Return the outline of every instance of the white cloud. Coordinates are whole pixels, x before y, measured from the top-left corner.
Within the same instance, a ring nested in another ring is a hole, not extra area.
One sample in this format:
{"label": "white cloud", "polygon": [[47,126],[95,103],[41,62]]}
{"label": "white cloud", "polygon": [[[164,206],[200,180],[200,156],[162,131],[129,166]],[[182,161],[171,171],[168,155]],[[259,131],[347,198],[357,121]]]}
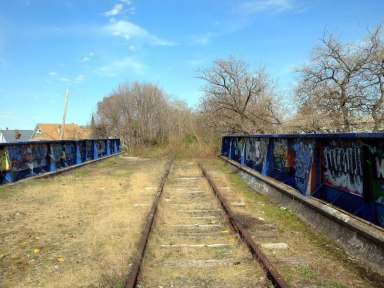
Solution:
{"label": "white cloud", "polygon": [[249,1],[245,2],[241,5],[241,9],[243,13],[250,14],[266,10],[273,10],[277,12],[280,12],[294,9],[293,5],[294,0],[255,0],[253,1]]}
{"label": "white cloud", "polygon": [[78,76],[71,78],[73,77],[66,77],[59,74],[56,72],[52,71],[47,74],[52,78],[48,79],[48,83],[52,83],[51,84],[58,81],[63,82],[68,82],[79,83],[85,80],[85,76],[83,74],[79,74]]}
{"label": "white cloud", "polygon": [[154,35],[150,33],[146,30],[135,24],[124,20],[118,21],[112,21],[107,25],[105,26],[104,30],[108,33],[115,36],[121,37],[127,40],[131,40],[134,39],[144,41],[149,43],[155,46],[172,46],[176,44],[169,41],[163,40]]}
{"label": "white cloud", "polygon": [[91,61],[93,56],[95,55],[93,54],[95,53],[92,52],[88,53],[88,55],[82,58],[81,61],[82,62],[87,62]]}
{"label": "white cloud", "polygon": [[126,57],[115,61],[107,65],[105,65],[101,67],[97,70],[97,73],[104,76],[115,76],[127,70],[131,70],[134,72],[139,74],[142,73],[145,67],[143,64],[134,59],[130,57]]}
{"label": "white cloud", "polygon": [[78,83],[84,81],[85,80],[85,76],[82,74],[81,74],[77,76],[74,81]]}
{"label": "white cloud", "polygon": [[121,4],[115,4],[113,8],[112,9],[105,12],[104,13],[105,16],[110,17],[118,15],[121,11],[123,7],[123,5]]}
{"label": "white cloud", "polygon": [[207,33],[205,34],[192,37],[192,43],[196,45],[203,45],[203,46],[207,45],[212,38],[216,36],[218,36],[212,33]]}
{"label": "white cloud", "polygon": [[58,80],[64,82],[68,82],[71,80],[69,78],[65,77],[59,77]]}
{"label": "white cloud", "polygon": [[187,65],[192,68],[195,69],[201,66],[202,66],[202,64],[206,61],[202,59],[190,59],[185,61],[186,65]]}

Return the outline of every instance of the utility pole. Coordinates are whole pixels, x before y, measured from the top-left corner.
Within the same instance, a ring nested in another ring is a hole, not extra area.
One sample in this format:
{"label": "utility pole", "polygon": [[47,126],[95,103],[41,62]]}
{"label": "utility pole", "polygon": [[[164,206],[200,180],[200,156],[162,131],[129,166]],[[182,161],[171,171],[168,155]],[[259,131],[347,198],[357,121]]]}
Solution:
{"label": "utility pole", "polygon": [[62,123],[62,127],[60,133],[60,140],[63,140],[64,134],[65,125],[66,115],[67,106],[68,102],[69,94],[69,88],[67,88],[66,91],[66,98],[64,107],[64,111]]}

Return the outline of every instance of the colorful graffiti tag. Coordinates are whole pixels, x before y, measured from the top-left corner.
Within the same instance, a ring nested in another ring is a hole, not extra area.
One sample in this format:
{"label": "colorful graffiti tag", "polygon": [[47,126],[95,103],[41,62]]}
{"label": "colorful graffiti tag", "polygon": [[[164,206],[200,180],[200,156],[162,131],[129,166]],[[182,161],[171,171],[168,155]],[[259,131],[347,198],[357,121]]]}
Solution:
{"label": "colorful graffiti tag", "polygon": [[362,195],[363,191],[362,159],[361,144],[355,141],[343,141],[343,142],[334,140],[322,146],[321,152],[322,158],[322,175],[323,183],[355,194]]}
{"label": "colorful graffiti tag", "polygon": [[242,138],[240,139],[235,138],[232,143],[233,155],[232,157],[237,161],[240,161],[243,149],[243,144],[244,140]]}
{"label": "colorful graffiti tag", "polygon": [[287,139],[274,139],[273,160],[273,168],[282,171],[286,172],[289,166],[288,159],[288,144]]}
{"label": "colorful graffiti tag", "polygon": [[10,170],[15,171],[20,171],[29,169],[33,170],[32,155],[32,149],[30,145],[12,145],[7,148],[8,158],[8,159],[10,166]]}
{"label": "colorful graffiti tag", "polygon": [[5,149],[1,148],[0,149],[0,172],[6,171],[8,169],[8,165],[7,160]]}
{"label": "colorful graffiti tag", "polygon": [[64,144],[65,154],[65,164],[67,165],[71,165],[76,164],[76,144],[74,143],[66,143]]}
{"label": "colorful graffiti tag", "polygon": [[86,141],[86,157],[87,161],[89,159],[93,159],[93,155],[94,145],[92,141]]}
{"label": "colorful graffiti tag", "polygon": [[248,166],[252,167],[260,172],[265,159],[268,147],[269,139],[263,138],[259,139],[249,138],[247,139],[246,140],[246,158],[247,156],[246,162]]}
{"label": "colorful graffiti tag", "polygon": [[96,141],[96,146],[98,157],[104,156],[105,155],[106,147],[104,141]]}
{"label": "colorful graffiti tag", "polygon": [[291,145],[291,150],[294,154],[294,169],[295,185],[301,192],[305,193],[307,188],[310,171],[312,164],[314,145],[313,141],[309,139],[295,139]]}
{"label": "colorful graffiti tag", "polygon": [[369,152],[369,159],[366,160],[369,166],[370,184],[372,191],[373,200],[377,203],[384,204],[384,144],[376,143],[377,144],[363,145],[368,148]]}

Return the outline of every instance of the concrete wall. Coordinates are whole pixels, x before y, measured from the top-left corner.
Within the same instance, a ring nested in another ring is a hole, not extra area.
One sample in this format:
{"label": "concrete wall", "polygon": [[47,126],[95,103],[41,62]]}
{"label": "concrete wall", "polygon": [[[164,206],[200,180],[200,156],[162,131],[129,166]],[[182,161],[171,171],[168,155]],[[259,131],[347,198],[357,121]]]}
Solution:
{"label": "concrete wall", "polygon": [[315,197],[347,211],[378,226],[384,227],[384,133],[350,133],[348,134],[311,134],[277,135],[225,136],[222,140],[221,154],[237,162],[243,166],[248,167],[258,172],[262,175],[271,177],[296,189],[299,194]]}

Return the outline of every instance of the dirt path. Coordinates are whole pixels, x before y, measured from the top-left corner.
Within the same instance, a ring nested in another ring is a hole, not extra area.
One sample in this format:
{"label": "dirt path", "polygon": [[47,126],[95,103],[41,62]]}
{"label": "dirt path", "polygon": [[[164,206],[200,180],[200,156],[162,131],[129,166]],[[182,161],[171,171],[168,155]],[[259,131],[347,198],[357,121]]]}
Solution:
{"label": "dirt path", "polygon": [[133,252],[158,184],[165,161],[159,160],[155,161],[131,158],[116,157],[54,178],[34,180],[16,186],[0,188],[0,287],[115,287],[124,282]]}

